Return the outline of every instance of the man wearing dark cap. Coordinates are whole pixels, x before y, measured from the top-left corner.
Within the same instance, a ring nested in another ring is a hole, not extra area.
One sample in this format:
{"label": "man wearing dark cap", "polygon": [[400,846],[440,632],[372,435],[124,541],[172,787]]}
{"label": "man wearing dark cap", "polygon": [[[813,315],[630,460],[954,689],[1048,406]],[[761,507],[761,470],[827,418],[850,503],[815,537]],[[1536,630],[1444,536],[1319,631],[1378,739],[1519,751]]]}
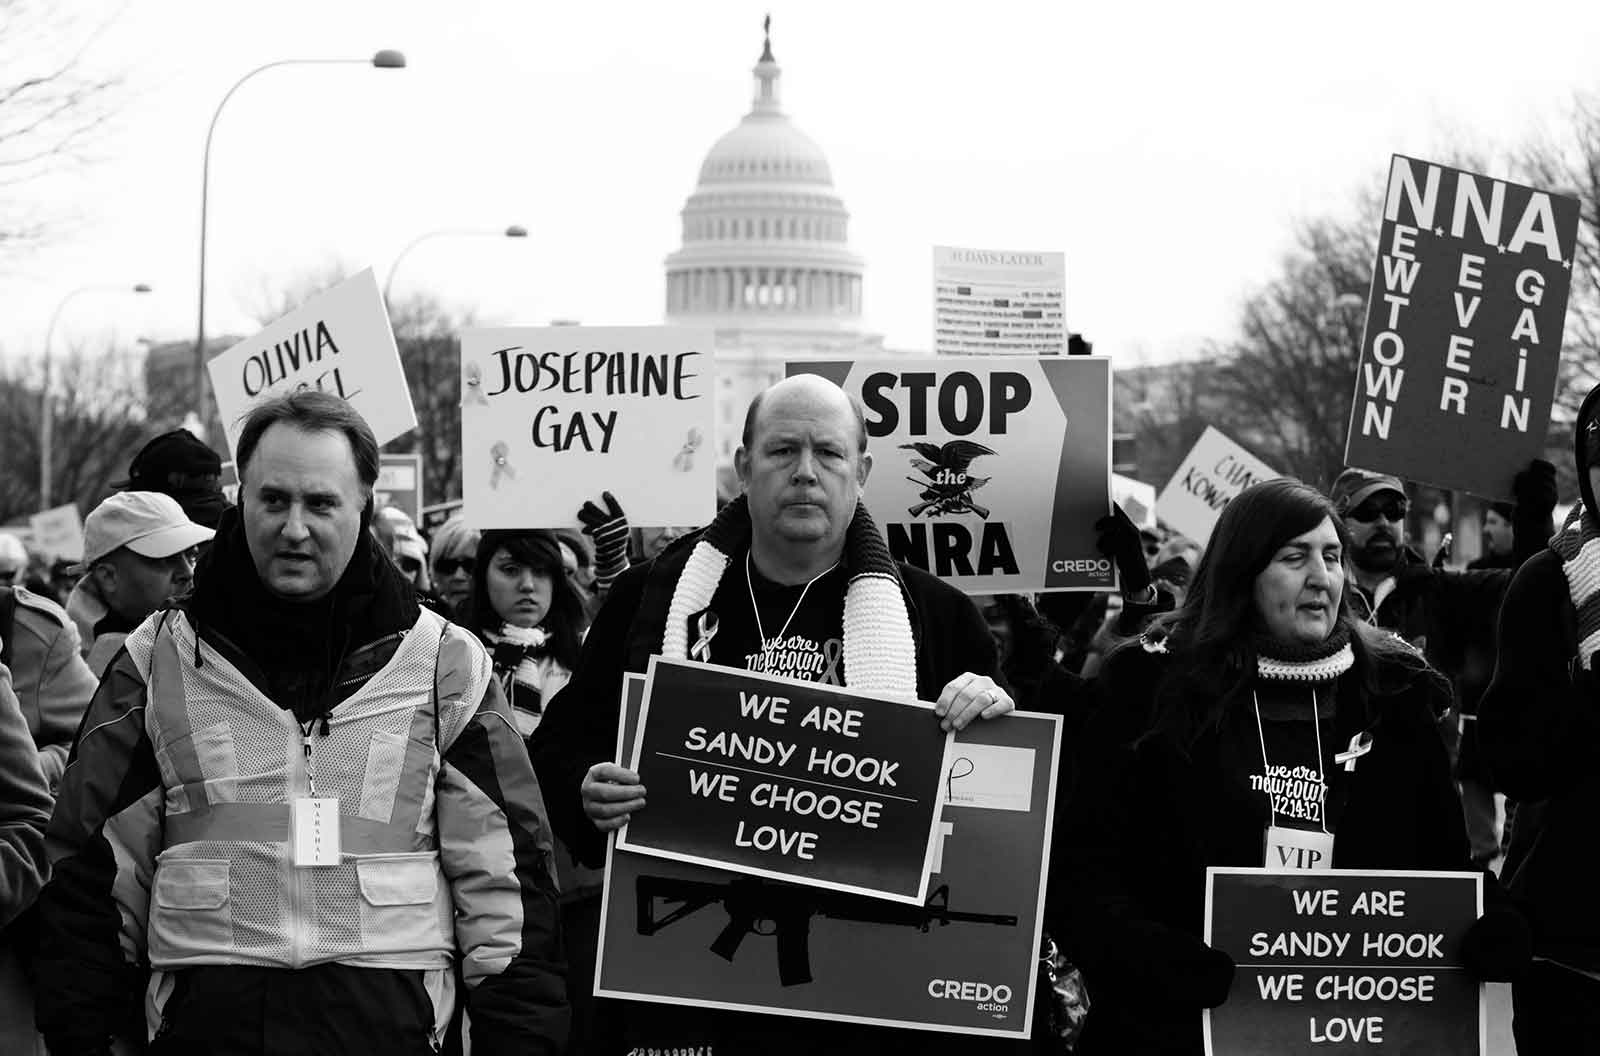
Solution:
{"label": "man wearing dark cap", "polygon": [[1435,570],[1406,542],[1407,499],[1403,483],[1396,477],[1355,468],[1344,470],[1329,494],[1351,537],[1350,555],[1355,569],[1349,601],[1357,618],[1394,632],[1424,651],[1430,663],[1450,678],[1455,691],[1451,714],[1442,729],[1461,782],[1463,808],[1474,859],[1486,867],[1499,853],[1498,814],[1492,792],[1479,769],[1475,725],[1477,704],[1493,672],[1496,617],[1512,571],[1544,545],[1557,496],[1554,466],[1538,459],[1513,480],[1517,548],[1503,567],[1463,572]]}
{"label": "man wearing dark cap", "polygon": [[229,505],[221,490],[221,460],[213,449],[181,427],[160,435],[148,442],[135,456],[130,465],[128,479],[114,483],[112,487],[118,490],[150,491],[167,494],[177,500],[187,516],[193,522],[215,530],[222,513]]}

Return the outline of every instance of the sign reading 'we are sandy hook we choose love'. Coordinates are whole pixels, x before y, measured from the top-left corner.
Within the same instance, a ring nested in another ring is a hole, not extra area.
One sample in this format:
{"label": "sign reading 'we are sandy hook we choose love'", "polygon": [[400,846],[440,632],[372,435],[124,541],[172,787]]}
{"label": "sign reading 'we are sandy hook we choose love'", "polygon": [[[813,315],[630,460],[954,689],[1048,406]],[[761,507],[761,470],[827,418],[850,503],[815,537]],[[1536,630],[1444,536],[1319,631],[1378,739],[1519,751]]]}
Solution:
{"label": "sign reading 'we are sandy hook we choose love'", "polygon": [[706,525],[715,515],[714,390],[714,336],[711,330],[674,327],[477,328],[461,334],[462,450],[465,507],[475,528],[552,528],[576,525],[578,509],[607,489],[615,496],[635,526]]}

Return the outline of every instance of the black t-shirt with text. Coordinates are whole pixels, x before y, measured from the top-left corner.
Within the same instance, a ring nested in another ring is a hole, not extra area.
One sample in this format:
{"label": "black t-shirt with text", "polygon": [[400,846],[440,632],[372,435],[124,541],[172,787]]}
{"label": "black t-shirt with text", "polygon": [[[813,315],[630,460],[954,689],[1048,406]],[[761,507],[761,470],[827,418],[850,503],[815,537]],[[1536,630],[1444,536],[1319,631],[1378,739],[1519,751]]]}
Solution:
{"label": "black t-shirt with text", "polygon": [[843,610],[848,578],[838,564],[809,584],[782,585],[770,581],[742,557],[731,561],[707,610],[689,616],[688,639],[690,659],[751,671],[840,686],[844,685],[843,638]]}

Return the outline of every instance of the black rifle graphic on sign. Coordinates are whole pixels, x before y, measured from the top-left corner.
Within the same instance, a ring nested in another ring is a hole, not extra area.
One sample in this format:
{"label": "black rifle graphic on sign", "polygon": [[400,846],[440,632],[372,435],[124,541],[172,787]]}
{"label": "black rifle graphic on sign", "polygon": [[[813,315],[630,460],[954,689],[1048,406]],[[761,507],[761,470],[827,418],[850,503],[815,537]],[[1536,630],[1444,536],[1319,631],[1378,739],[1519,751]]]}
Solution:
{"label": "black rifle graphic on sign", "polygon": [[984,519],[989,518],[990,510],[971,501],[972,492],[986,485],[991,478],[975,478],[968,473],[974,458],[997,453],[984,445],[973,441],[957,439],[940,445],[929,442],[917,442],[899,445],[903,449],[916,451],[923,457],[910,459],[912,467],[922,473],[925,479],[906,478],[923,489],[919,497],[924,500],[907,511],[913,517],[974,513]]}
{"label": "black rifle graphic on sign", "polygon": [[[779,980],[785,987],[813,982],[809,952],[809,932],[811,917],[913,927],[925,933],[935,924],[965,923],[1016,927],[1017,916],[950,911],[948,884],[934,889],[923,906],[906,905],[873,898],[772,883],[756,877],[739,877],[725,884],[642,875],[636,879],[637,932],[647,937],[700,910],[721,902],[728,915],[728,923],[710,945],[710,950],[731,963],[746,935],[776,936]],[[679,904],[659,919],[655,916],[656,899]]]}

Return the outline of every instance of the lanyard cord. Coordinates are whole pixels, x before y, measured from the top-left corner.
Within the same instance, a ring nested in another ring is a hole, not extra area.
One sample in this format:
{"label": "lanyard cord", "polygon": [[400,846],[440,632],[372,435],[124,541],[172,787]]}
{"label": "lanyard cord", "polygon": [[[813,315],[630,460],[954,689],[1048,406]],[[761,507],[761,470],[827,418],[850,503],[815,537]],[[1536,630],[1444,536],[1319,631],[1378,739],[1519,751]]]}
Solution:
{"label": "lanyard cord", "polygon": [[[1326,772],[1320,733],[1320,719],[1317,712],[1317,699],[1315,687],[1311,689],[1312,703],[1312,716],[1317,748],[1317,780],[1323,792],[1319,804],[1319,822],[1324,834],[1330,834],[1326,822],[1327,811],[1326,806],[1328,786],[1324,776]],[[1260,741],[1264,768],[1268,780],[1270,780],[1271,765],[1268,759],[1258,698],[1253,687],[1252,696]],[[1272,805],[1272,794],[1268,791],[1269,814],[1272,824],[1276,826],[1276,812]]]}
{"label": "lanyard cord", "polygon": [[[764,670],[768,666],[766,662],[769,650],[753,588],[750,551],[746,551],[747,586],[761,644],[761,651]],[[835,562],[807,582],[779,633],[777,639],[782,640],[799,608],[802,604],[810,587],[838,566],[839,561]]]}

